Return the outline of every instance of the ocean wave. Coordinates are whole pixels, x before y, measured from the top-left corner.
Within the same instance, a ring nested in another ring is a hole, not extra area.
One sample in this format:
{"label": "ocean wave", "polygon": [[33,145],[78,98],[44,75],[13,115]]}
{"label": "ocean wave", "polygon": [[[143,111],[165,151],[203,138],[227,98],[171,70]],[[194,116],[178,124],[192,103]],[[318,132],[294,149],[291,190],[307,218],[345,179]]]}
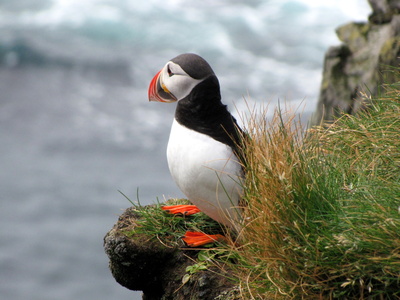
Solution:
{"label": "ocean wave", "polygon": [[[246,2],[225,0],[194,2],[179,0],[119,1],[101,0],[54,0],[50,1],[30,1],[28,6],[18,6],[19,1],[0,6],[0,63],[8,68],[28,65],[74,69],[83,82],[77,84],[79,90],[83,91],[87,74],[97,74],[99,84],[109,81],[131,87],[130,93],[140,93],[142,98],[146,97],[145,90],[151,77],[169,59],[182,52],[195,52],[205,57],[213,67],[220,80],[222,94],[225,103],[230,103],[231,107],[244,105],[245,101],[261,102],[282,99],[299,103],[306,99],[306,111],[314,110],[320,83],[324,51],[331,45],[337,42],[333,29],[343,22],[367,17],[368,7],[366,1],[354,1],[350,3],[346,0],[332,1],[301,0],[269,1],[254,0]],[[114,120],[109,112],[92,116],[101,128],[104,124],[115,129],[113,135],[120,139],[130,131]],[[84,106],[77,106],[77,110],[85,114]],[[154,119],[163,118],[155,112]],[[83,99],[92,99],[90,95],[84,95]],[[143,121],[142,126],[152,126]]]}
{"label": "ocean wave", "polygon": [[[85,49],[89,52],[105,52],[98,55],[104,55],[109,59],[105,53],[114,51],[114,56],[126,57],[129,50],[137,53],[133,58],[151,52],[160,54],[169,49],[192,51],[223,55],[233,54],[235,49],[244,49],[260,55],[289,59],[293,56],[291,50],[306,45],[320,49],[326,46],[335,37],[331,27],[342,23],[345,19],[352,20],[367,16],[366,1],[314,1],[252,1],[248,2],[222,0],[194,3],[178,0],[162,1],[158,0],[144,1],[109,1],[90,0],[86,1],[70,0],[52,0],[54,1],[31,2],[30,6],[0,5],[0,29],[2,33],[0,40],[1,44],[20,43],[25,42],[33,51],[62,53],[65,47],[75,54],[77,47],[86,60]],[[34,39],[49,41],[43,50],[33,43]],[[298,57],[302,58],[309,52],[300,50]],[[79,55],[71,55],[70,59],[79,60]],[[304,58],[310,60],[313,56]]]}

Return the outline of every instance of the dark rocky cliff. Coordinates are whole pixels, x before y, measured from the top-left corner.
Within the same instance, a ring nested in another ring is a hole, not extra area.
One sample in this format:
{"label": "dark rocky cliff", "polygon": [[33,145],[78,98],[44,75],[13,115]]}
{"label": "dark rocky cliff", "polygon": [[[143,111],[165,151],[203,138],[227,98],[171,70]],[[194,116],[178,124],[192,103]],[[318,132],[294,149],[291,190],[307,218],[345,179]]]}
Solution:
{"label": "dark rocky cliff", "polygon": [[230,300],[239,299],[233,283],[229,279],[229,270],[224,266],[211,266],[204,270],[199,270],[191,274],[185,281],[186,268],[195,264],[199,250],[186,248],[182,242],[182,247],[168,245],[153,236],[139,233],[131,234],[140,220],[139,208],[131,207],[122,214],[115,225],[106,235],[104,239],[104,249],[110,260],[109,266],[112,273],[117,282],[128,289],[143,291],[143,300],[177,300],[200,299],[205,300],[210,299]]}
{"label": "dark rocky cliff", "polygon": [[[391,66],[399,66],[400,44],[400,0],[369,0],[373,11],[367,23],[350,23],[339,27],[336,32],[338,37],[343,43],[338,46],[334,46],[329,49],[325,56],[323,76],[317,108],[311,125],[318,125],[322,121],[331,121],[335,115],[341,112],[353,114],[362,106],[360,92],[375,95],[378,91],[379,86],[383,80],[383,74],[390,74],[385,71]],[[389,82],[391,78],[385,78],[385,82]]]}

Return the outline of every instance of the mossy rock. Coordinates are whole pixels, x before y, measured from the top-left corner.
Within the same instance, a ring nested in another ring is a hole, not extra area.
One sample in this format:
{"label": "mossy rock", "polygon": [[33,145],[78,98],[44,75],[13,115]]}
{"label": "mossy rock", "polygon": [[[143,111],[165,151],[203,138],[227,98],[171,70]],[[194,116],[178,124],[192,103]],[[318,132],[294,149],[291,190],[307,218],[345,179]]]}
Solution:
{"label": "mossy rock", "polygon": [[172,247],[163,243],[153,236],[149,236],[144,233],[135,233],[134,229],[140,218],[136,207],[130,207],[119,218],[117,222],[104,238],[104,249],[110,260],[109,267],[116,281],[123,286],[131,290],[143,290],[143,299],[148,300],[173,300],[200,300],[215,299],[223,293],[230,294],[230,290],[234,287],[234,283],[229,280],[229,270],[212,267],[192,274],[186,282],[182,282],[187,267],[193,265],[196,261],[198,250],[192,250],[176,246]]}

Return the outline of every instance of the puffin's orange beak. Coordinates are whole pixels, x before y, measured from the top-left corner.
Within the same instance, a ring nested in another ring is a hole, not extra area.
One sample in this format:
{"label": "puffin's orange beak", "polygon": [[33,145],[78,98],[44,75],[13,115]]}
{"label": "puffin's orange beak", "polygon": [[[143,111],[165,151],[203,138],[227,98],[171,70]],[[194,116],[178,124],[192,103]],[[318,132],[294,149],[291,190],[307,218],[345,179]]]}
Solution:
{"label": "puffin's orange beak", "polygon": [[148,91],[148,95],[149,101],[166,102],[168,103],[177,101],[176,97],[171,93],[163,83],[160,74],[162,70],[160,70],[154,77],[151,81],[149,87]]}

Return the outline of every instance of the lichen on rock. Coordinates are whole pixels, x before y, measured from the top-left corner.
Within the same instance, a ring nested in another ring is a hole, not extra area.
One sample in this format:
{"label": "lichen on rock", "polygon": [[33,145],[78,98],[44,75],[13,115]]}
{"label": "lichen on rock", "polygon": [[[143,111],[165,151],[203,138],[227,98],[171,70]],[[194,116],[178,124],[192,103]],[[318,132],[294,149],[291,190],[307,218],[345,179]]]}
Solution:
{"label": "lichen on rock", "polygon": [[[400,53],[400,16],[399,11],[400,1],[389,1],[369,0],[371,6],[374,10],[367,23],[353,22],[339,27],[336,31],[338,38],[342,41],[342,45],[330,48],[325,55],[323,76],[317,108],[312,121],[312,125],[318,125],[322,122],[330,121],[341,112],[355,114],[362,106],[361,90],[375,96],[378,92],[379,86],[383,81],[383,75],[388,66],[398,66]],[[390,83],[390,78],[385,76],[385,82]]]}

